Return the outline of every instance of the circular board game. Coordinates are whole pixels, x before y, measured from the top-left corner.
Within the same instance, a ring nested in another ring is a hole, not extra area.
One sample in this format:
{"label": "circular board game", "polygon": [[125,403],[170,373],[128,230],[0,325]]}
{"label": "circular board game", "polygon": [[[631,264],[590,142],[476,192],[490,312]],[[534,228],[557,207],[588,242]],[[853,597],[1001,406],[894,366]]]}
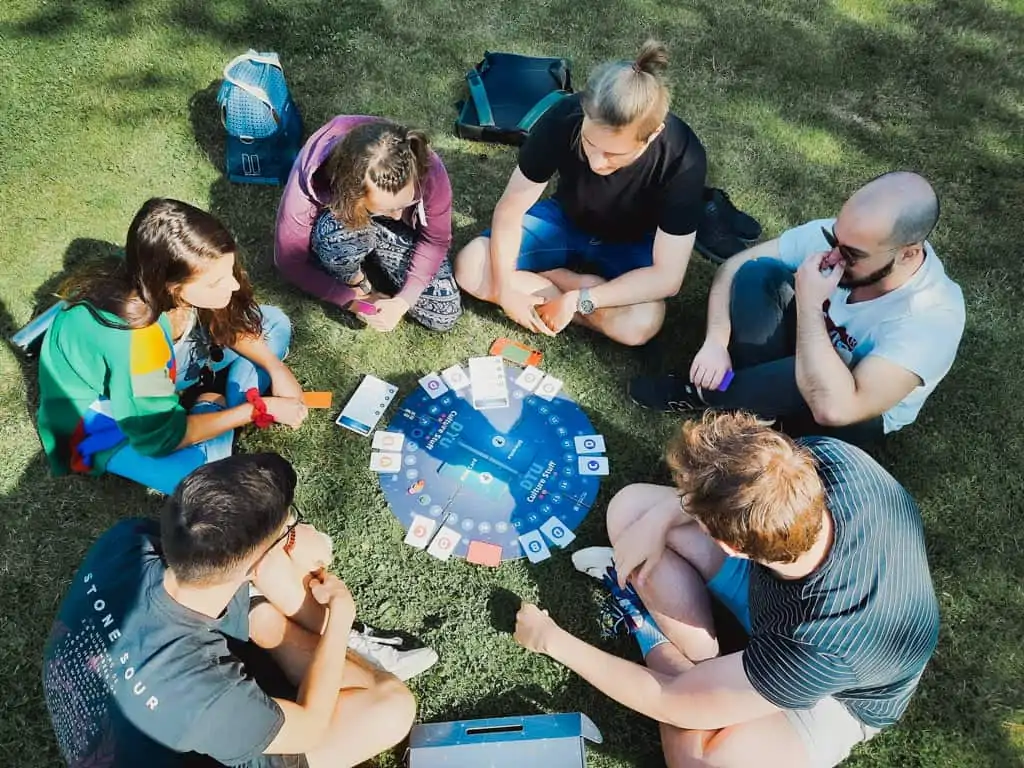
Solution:
{"label": "circular board game", "polygon": [[[549,401],[514,383],[521,371],[506,364],[504,370],[509,392],[509,406],[478,411],[472,404],[469,386],[432,397],[422,385],[404,399],[386,429],[404,434],[401,471],[378,476],[389,506],[407,533],[417,515],[437,520],[436,530],[450,529],[462,536],[450,554],[476,562],[469,548],[488,550],[495,562],[509,560],[525,556],[519,536],[545,530],[545,542],[564,546],[576,537],[571,533],[582,521],[599,494],[600,476],[579,473],[596,459],[605,457],[588,456],[581,463],[574,437],[595,434],[584,411],[562,391]],[[530,544],[534,556],[539,548]]]}

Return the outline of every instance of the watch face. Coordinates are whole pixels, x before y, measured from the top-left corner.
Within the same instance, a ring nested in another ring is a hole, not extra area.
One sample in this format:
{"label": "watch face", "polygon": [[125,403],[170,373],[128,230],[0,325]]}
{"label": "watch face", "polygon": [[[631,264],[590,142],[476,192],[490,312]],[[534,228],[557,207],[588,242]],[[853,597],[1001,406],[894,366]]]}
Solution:
{"label": "watch face", "polygon": [[587,315],[592,314],[595,308],[593,301],[586,299],[580,301],[580,305],[579,308],[582,314]]}

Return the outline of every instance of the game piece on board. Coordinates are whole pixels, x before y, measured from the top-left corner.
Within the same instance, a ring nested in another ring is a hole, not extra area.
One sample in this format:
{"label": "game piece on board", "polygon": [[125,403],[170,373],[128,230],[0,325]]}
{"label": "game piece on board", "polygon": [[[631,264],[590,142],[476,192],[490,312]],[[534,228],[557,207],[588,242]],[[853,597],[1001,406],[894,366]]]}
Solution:
{"label": "game piece on board", "polygon": [[524,551],[531,563],[539,563],[551,557],[551,552],[539,531],[533,530],[519,536],[519,541]]}
{"label": "game piece on board", "polygon": [[419,379],[419,384],[433,400],[449,391],[448,387],[437,373],[433,372]]}
{"label": "game piece on board", "polygon": [[597,454],[604,453],[606,449],[605,443],[603,435],[592,435],[576,436],[574,439],[577,454]]}
{"label": "game piece on board", "polygon": [[493,567],[497,567],[501,564],[502,547],[498,545],[476,540],[474,540],[469,543],[466,560],[471,563]]}
{"label": "game piece on board", "polygon": [[326,391],[308,391],[303,393],[302,398],[303,403],[309,408],[330,408],[332,403],[332,392]]}
{"label": "game piece on board", "polygon": [[576,538],[575,534],[558,518],[552,515],[539,529],[554,545],[564,548],[570,544]]}
{"label": "game piece on board", "polygon": [[607,458],[603,456],[586,455],[578,457],[578,470],[580,475],[609,475],[609,462]]}
{"label": "game piece on board", "polygon": [[335,423],[365,437],[370,434],[399,389],[391,384],[371,375],[366,375],[361,382],[337,419]]}
{"label": "game piece on board", "polygon": [[446,384],[453,390],[457,391],[469,386],[471,382],[462,365],[456,364],[442,371],[441,375]]}
{"label": "game piece on board", "polygon": [[373,450],[390,451],[401,451],[405,437],[403,433],[390,431],[378,430],[374,435],[372,443]]}
{"label": "game piece on board", "polygon": [[402,454],[397,452],[375,452],[371,454],[369,466],[372,471],[384,473],[396,473],[401,470],[402,460]]}
{"label": "game piece on board", "polygon": [[437,520],[420,515],[414,515],[411,525],[403,542],[418,549],[425,549],[430,541],[430,538],[437,526]]}
{"label": "game piece on board", "polygon": [[530,392],[534,391],[544,377],[544,372],[533,366],[527,366],[521,374],[515,380],[516,385]]}
{"label": "game piece on board", "polygon": [[437,534],[427,549],[427,553],[443,561],[448,560],[451,556],[462,537],[459,532],[445,526]]}
{"label": "game piece on board", "polygon": [[471,382],[471,397],[473,406],[478,410],[482,410],[508,407],[510,403],[507,382],[502,358],[493,356],[487,357],[475,357],[469,359],[469,375]]}
{"label": "game piece on board", "polygon": [[560,390],[562,386],[562,381],[548,373],[536,388],[535,394],[540,397],[549,401],[553,400]]}

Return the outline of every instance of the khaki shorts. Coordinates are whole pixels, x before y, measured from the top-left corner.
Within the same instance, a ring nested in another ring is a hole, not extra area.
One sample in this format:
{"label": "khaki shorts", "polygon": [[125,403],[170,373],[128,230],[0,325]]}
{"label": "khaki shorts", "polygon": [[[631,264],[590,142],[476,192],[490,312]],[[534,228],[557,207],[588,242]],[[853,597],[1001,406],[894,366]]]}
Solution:
{"label": "khaki shorts", "polygon": [[806,748],[809,768],[833,768],[848,757],[853,747],[874,737],[880,730],[861,723],[836,699],[829,697],[821,701],[809,710],[785,710],[784,714]]}

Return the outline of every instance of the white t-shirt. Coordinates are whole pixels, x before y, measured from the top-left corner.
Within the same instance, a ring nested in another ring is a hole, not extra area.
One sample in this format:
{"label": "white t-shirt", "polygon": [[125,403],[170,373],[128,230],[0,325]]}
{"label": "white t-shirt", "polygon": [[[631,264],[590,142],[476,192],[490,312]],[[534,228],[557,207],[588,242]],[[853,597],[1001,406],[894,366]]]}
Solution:
{"label": "white t-shirt", "polygon": [[[914,421],[925,400],[951,368],[965,326],[965,307],[961,288],[949,278],[930,244],[925,243],[926,258],[923,265],[911,279],[900,287],[878,298],[851,304],[847,303],[850,290],[838,287],[825,305],[825,320],[835,349],[851,369],[869,355],[880,356],[916,374],[924,383],[883,415],[884,432],[893,432]],[[790,229],[781,235],[779,243],[779,259],[795,271],[809,255],[830,250],[821,228],[832,229],[836,219],[821,219]]]}

